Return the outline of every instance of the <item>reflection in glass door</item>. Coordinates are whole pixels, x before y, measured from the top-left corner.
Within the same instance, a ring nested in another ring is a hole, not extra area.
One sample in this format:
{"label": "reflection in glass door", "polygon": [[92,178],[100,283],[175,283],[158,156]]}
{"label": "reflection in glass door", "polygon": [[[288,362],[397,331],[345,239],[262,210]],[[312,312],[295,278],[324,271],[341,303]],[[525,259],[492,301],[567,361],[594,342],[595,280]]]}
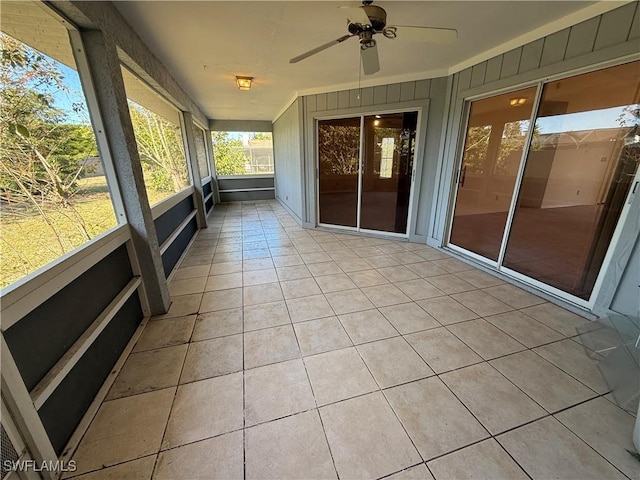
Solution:
{"label": "reflection in glass door", "polygon": [[640,160],[639,125],[639,86],[640,61],[622,65],[545,84],[535,126],[535,132],[527,160],[504,259],[504,266],[584,300],[589,300]]}
{"label": "reflection in glass door", "polygon": [[450,243],[494,261],[498,258],[522,156],[522,152],[528,133],[531,114],[536,93],[536,87],[476,101],[471,104],[470,113],[458,186]]}
{"label": "reflection in glass door", "polygon": [[598,278],[638,170],[640,159],[640,61],[545,83],[537,94],[540,98],[533,129],[528,127],[537,89],[532,88],[472,102],[448,244],[485,258],[500,270],[537,284],[546,284],[553,293],[564,296],[584,305],[591,299]]}
{"label": "reflection in glass door", "polygon": [[323,225],[334,225],[354,228],[358,230],[380,231],[405,235],[407,231],[418,112],[403,112],[397,113],[318,121],[319,195],[319,223]]}
{"label": "reflection in glass door", "polygon": [[360,148],[360,130],[361,118],[354,118],[323,120],[318,122],[319,182],[319,223],[352,227],[357,227],[359,154]]}
{"label": "reflection in glass door", "polygon": [[408,112],[370,116],[364,117],[364,151],[362,173],[362,184],[360,229],[406,234],[407,227],[417,120],[417,112]]}

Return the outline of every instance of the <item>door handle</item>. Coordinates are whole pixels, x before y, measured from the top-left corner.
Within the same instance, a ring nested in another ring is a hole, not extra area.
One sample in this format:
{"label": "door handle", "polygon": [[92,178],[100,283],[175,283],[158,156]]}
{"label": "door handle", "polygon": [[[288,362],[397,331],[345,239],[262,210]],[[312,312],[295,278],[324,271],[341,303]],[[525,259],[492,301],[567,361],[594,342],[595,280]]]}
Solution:
{"label": "door handle", "polygon": [[640,182],[638,181],[636,181],[633,187],[627,203],[630,204],[632,204],[636,194],[637,194],[638,187]]}
{"label": "door handle", "polygon": [[460,187],[464,187],[464,184],[466,176],[466,165],[463,165],[461,171],[459,183]]}

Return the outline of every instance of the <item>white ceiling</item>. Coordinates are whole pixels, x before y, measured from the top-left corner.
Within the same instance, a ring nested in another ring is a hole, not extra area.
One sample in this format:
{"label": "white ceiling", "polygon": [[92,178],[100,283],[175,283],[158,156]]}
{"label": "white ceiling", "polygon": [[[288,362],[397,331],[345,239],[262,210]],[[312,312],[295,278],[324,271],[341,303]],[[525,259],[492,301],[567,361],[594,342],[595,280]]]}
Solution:
{"label": "white ceiling", "polygon": [[[359,52],[357,39],[352,39],[296,64],[289,64],[290,58],[346,34],[346,16],[340,5],[360,5],[352,1],[199,1],[126,1],[113,3],[124,17],[208,117],[214,119],[238,119],[273,120],[296,94],[352,88],[358,85]],[[458,30],[458,41],[453,45],[432,45],[377,37],[381,69],[379,73],[362,78],[362,86],[447,75],[485,59],[618,6],[620,2],[552,1],[445,1],[382,1],[373,3],[386,9],[388,25],[412,25],[454,28]],[[256,78],[250,92],[238,91],[234,75],[249,75]]]}

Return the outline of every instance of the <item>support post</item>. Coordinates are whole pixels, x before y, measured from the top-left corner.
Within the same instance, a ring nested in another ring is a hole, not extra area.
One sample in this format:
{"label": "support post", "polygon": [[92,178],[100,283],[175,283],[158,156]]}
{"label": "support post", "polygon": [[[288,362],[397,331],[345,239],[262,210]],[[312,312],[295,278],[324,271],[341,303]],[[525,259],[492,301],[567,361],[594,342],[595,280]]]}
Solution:
{"label": "support post", "polygon": [[91,73],[98,106],[101,114],[110,155],[105,156],[104,161],[112,161],[118,188],[122,199],[127,221],[131,228],[132,244],[137,258],[149,309],[151,315],[166,313],[171,303],[155,227],[145,187],[142,169],[128,107],[126,94],[121,72],[121,67],[115,43],[100,31],[83,31],[81,34]]}
{"label": "support post", "polygon": [[210,153],[209,162],[210,171],[211,175],[211,181],[214,204],[221,204],[220,198],[217,179],[217,175],[215,165],[215,160],[213,147],[211,130],[205,130],[205,140],[208,152]]}
{"label": "support post", "polygon": [[195,134],[193,122],[193,117],[191,112],[182,112],[184,131],[184,135],[187,153],[187,157],[191,173],[192,181],[194,188],[194,204],[197,212],[196,217],[198,228],[203,229],[207,227],[206,210],[204,204],[204,197],[197,153],[195,141]]}

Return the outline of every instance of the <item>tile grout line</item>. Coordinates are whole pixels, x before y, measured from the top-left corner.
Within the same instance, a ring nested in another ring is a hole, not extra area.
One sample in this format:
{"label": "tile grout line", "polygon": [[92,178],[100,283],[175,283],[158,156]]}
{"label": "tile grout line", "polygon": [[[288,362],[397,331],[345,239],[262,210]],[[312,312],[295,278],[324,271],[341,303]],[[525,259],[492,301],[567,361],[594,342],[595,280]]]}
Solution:
{"label": "tile grout line", "polygon": [[[444,372],[438,373],[434,372],[436,377],[445,385],[454,396],[471,414],[478,422],[489,434],[491,438],[498,442],[501,448],[515,461],[498,440],[496,437],[507,433],[511,431],[522,427],[541,420],[548,417],[553,417],[557,421],[565,428],[578,438],[592,450],[596,453],[603,458],[617,470],[619,470],[614,464],[610,462],[593,447],[556,418],[556,415],[565,411],[576,407],[585,403],[593,401],[596,399],[601,397],[604,398],[609,392],[604,393],[594,392],[596,396],[579,402],[575,404],[566,407],[553,413],[549,413],[543,406],[543,411],[548,413],[542,417],[530,421],[514,427],[508,430],[506,430],[494,435],[490,433],[487,429],[475,416],[469,409],[463,401],[458,398],[458,397],[440,377],[440,375],[462,369],[463,368],[467,368],[472,365],[466,365],[455,369]],[[576,336],[568,337],[561,332],[557,332],[562,335],[563,338],[550,342],[532,347],[528,347],[524,344],[525,349],[518,352],[514,352],[506,354],[487,360],[481,357],[483,361],[476,364],[475,365],[486,363],[501,375],[509,382],[513,385],[527,397],[537,404],[535,400],[530,397],[501,372],[494,367],[489,362],[497,359],[506,357],[529,350],[536,354],[538,358],[540,358],[555,367],[575,380],[590,390],[594,390],[572,375],[571,373],[567,372],[559,366],[544,357],[537,352],[532,349],[537,348],[545,345],[549,345],[554,343],[558,343],[567,340],[571,340]],[[306,320],[302,322],[292,322],[289,310],[289,307],[285,299],[283,299],[283,303],[287,309],[289,316],[290,323],[294,332],[299,351],[301,354],[300,358],[303,362],[303,364],[312,393],[314,397],[315,408],[310,410],[305,410],[304,412],[308,411],[315,410],[317,411],[320,418],[323,430],[325,435],[325,439],[328,446],[328,439],[326,435],[326,431],[324,425],[322,421],[322,417],[319,413],[320,408],[315,397],[308,373],[306,370],[306,365],[303,359],[309,357],[313,355],[308,355],[307,357],[303,356],[301,351],[298,337],[294,327],[295,323],[300,323],[317,320],[319,319],[314,319]],[[245,330],[244,323],[244,296],[241,300],[242,304],[241,311],[242,309],[242,324],[243,344],[242,348],[243,356],[243,363],[242,367],[243,375],[243,441],[243,450],[244,456],[243,460],[245,464],[245,479],[246,477],[246,440],[244,435],[246,428],[246,421],[244,412],[245,410],[245,391],[244,376],[246,371],[244,361],[244,350],[245,352],[244,337]],[[360,354],[360,352],[357,347],[357,345],[351,345],[356,348],[361,359],[364,362],[367,369],[374,380],[378,386],[378,391],[382,392],[385,399],[403,428],[404,430],[404,426],[391,406],[388,400],[384,394],[385,390],[396,387],[400,385],[409,384],[423,379],[412,380],[398,385],[394,385],[386,389],[382,389],[377,381],[371,372],[369,367]],[[452,324],[442,325],[445,329],[472,351],[476,353],[474,349],[468,345],[452,331],[447,326],[462,323],[475,320],[477,319],[473,319],[460,322],[456,322]],[[178,390],[182,384],[178,384],[176,387],[176,391],[169,412],[169,416],[165,425],[165,429],[162,440],[161,439],[160,449],[162,448],[162,443],[166,434],[169,419],[174,406],[177,395]],[[435,457],[429,461],[431,461],[437,458],[440,458],[454,452],[470,446],[488,439],[486,438],[470,444],[455,450],[446,453],[438,457]],[[516,311],[528,316],[528,317],[554,331],[558,331],[541,322],[518,309],[508,305],[514,309],[509,312]],[[190,348],[191,343],[198,343],[193,341],[192,341],[194,330],[195,332],[195,326],[197,323],[197,316],[192,329],[190,338],[186,345],[188,345],[187,350]],[[428,365],[428,362],[425,361],[410,343],[406,340],[405,335],[403,335],[398,332],[400,337],[402,337],[405,341],[420,358]],[[327,405],[335,404],[372,393],[371,391],[366,393],[345,399],[340,400]],[[158,452],[152,455],[156,455],[156,459],[154,465],[153,472],[155,473],[158,465],[158,461],[160,454],[162,450],[159,450]],[[351,259],[335,259],[331,256],[331,261],[337,264],[339,269],[340,267],[339,262],[350,260]],[[239,219],[241,231],[243,231],[244,219],[244,214],[240,214]],[[502,332],[515,340],[516,342],[520,343],[519,341],[495,325],[494,326],[491,322],[487,322],[491,325],[498,329]],[[185,366],[187,354],[185,354],[185,358],[183,359],[182,366],[179,379],[181,377]],[[385,339],[379,339],[369,342],[365,342],[360,345],[377,342]],[[189,443],[182,445],[174,447],[166,449],[166,450],[170,450],[184,446],[189,444]],[[385,252],[382,254],[387,256],[396,255],[396,253],[387,253]],[[182,315],[178,317],[165,318],[166,320],[170,320],[174,318],[184,317],[189,315]],[[303,412],[296,412],[298,413],[278,418],[286,418],[290,416],[296,415]],[[225,219],[229,214],[229,209],[225,209]],[[275,419],[260,423],[262,424],[268,423],[279,419]],[[273,263],[273,256],[270,251],[270,256],[264,258],[270,258]],[[447,272],[447,276],[452,274],[458,276],[455,272]],[[361,287],[357,287],[359,291],[368,298],[362,291]],[[481,288],[476,286],[475,290],[485,291]],[[222,338],[230,336],[228,335],[218,337],[211,337],[214,338]],[[308,264],[304,261],[303,265],[308,269]],[[159,347],[162,348],[168,348],[179,345],[171,345],[173,346]],[[354,251],[357,249],[348,246],[346,247]],[[312,277],[317,285],[317,281],[314,274]],[[201,439],[191,443],[196,443],[200,441],[207,440],[205,439]],[[243,239],[245,237],[241,237],[239,241],[244,244]],[[445,293],[447,297],[452,298],[452,294],[447,294]],[[398,329],[390,322],[389,322],[396,331]],[[417,301],[413,301],[411,302],[402,302],[405,303],[417,303]],[[256,209],[255,209],[258,214],[259,219],[260,217],[260,212]],[[282,292],[281,282],[278,279],[278,285],[279,283]],[[335,316],[342,325],[339,319],[339,315],[335,315]],[[272,365],[275,364],[283,362],[276,362],[267,365]],[[479,319],[484,319],[487,321],[484,317],[480,316],[479,315]],[[293,225],[287,228],[294,228],[297,226]],[[425,329],[418,331],[427,331],[432,329]],[[428,464],[427,466],[425,460],[423,463],[428,469]],[[402,471],[413,467],[411,466],[403,469]],[[264,228],[262,225],[261,230],[264,234]],[[429,284],[430,282],[424,277],[419,278],[425,279]],[[397,282],[391,282],[394,287]],[[199,316],[199,311],[200,307],[198,307],[197,315]],[[324,291],[322,294],[327,301]],[[257,231],[253,228],[248,231]],[[215,264],[211,261],[210,267]],[[262,220],[259,220],[260,224],[263,225]],[[283,233],[288,236],[286,237],[291,238],[287,233]],[[245,262],[244,257],[240,262]],[[341,349],[336,349],[335,350],[331,350],[328,352],[339,350]],[[277,220],[280,224],[284,226],[284,224],[280,223],[280,220]],[[406,264],[400,265],[406,268]],[[374,306],[375,309],[379,310],[379,308]],[[201,341],[212,340],[210,339],[206,339]],[[329,353],[327,352],[321,352],[317,354],[324,353]],[[399,338],[395,336],[389,338]],[[409,435],[409,437],[413,444],[413,441]],[[231,216],[231,218],[236,218],[235,216]],[[217,240],[216,242],[216,251],[217,249]],[[433,262],[428,260],[424,260],[428,262]],[[488,292],[484,292],[490,295],[492,295]],[[330,454],[331,453],[331,449],[329,445]],[[366,262],[363,257],[359,257],[361,258]],[[304,297],[295,297],[298,298],[306,298]],[[329,318],[332,316],[324,317],[325,318]],[[273,327],[267,327],[264,329],[271,328]],[[430,378],[433,376],[425,377],[426,378]],[[315,237],[311,239],[315,241]],[[495,297],[498,301],[502,301]],[[206,377],[209,378],[216,378],[215,377]],[[148,392],[143,392],[140,394],[147,393]],[[213,438],[217,436],[215,436],[207,438]],[[202,303],[202,297],[201,300],[200,306]],[[335,460],[334,463],[334,470],[335,468]],[[255,210],[252,208],[248,210]],[[220,233],[222,233],[222,226]],[[300,256],[302,255],[299,253],[297,254]],[[373,268],[377,271],[379,269]],[[373,309],[366,309],[371,311]],[[398,252],[399,254],[404,252]],[[528,308],[527,306],[522,308]],[[350,346],[345,348],[351,348]],[[135,353],[141,353],[140,351]],[[125,396],[120,398],[126,398]],[[231,432],[225,432],[226,434]],[[120,463],[126,463],[125,461]],[[435,328],[440,328],[438,327],[432,327]],[[263,329],[257,329],[260,330],[265,330]],[[416,332],[410,332],[413,333],[418,333]],[[155,349],[149,349],[152,350],[157,350]],[[139,457],[142,458],[147,458],[145,457]],[[407,433],[405,428],[405,433]],[[516,464],[519,465],[517,461]],[[316,241],[316,243],[320,243]],[[228,375],[228,373],[224,375]],[[333,461],[333,454],[332,459]],[[337,474],[337,468],[336,471]]]}
{"label": "tile grout line", "polygon": [[[422,461],[422,462],[426,467],[426,463],[423,457],[413,439],[407,430],[404,424],[399,417],[396,411],[394,410],[387,397],[384,390],[374,375],[366,361],[362,356],[361,352],[354,346],[358,354],[365,367],[378,386],[378,390],[381,394],[385,401],[387,405],[402,428],[405,434],[410,441],[416,452]],[[405,470],[412,467],[406,467]],[[394,329],[396,327],[391,324]],[[398,338],[396,337],[390,337],[393,338]],[[399,333],[397,329],[395,330]]]}
{"label": "tile grout line", "polygon": [[242,287],[241,302],[241,307],[240,307],[242,323],[242,399],[243,403],[242,408],[242,416],[243,418],[242,427],[243,463],[243,479],[247,479],[247,463],[246,446],[247,442],[246,429],[246,385],[245,362],[245,333],[244,310],[244,260],[243,258],[241,268]]}
{"label": "tile grout line", "polygon": [[[156,453],[156,457],[152,471],[152,478],[155,474],[158,467],[158,463],[162,449],[163,444],[167,433],[169,423],[180,387],[179,383],[181,378],[184,371],[184,367],[186,362],[187,355],[190,347],[187,346],[187,350],[184,357],[182,361],[182,365],[180,369],[180,373],[178,377],[178,385],[175,386],[175,391],[167,417],[167,420],[165,424],[158,451]],[[195,320],[189,339],[189,345],[195,329]],[[196,320],[197,322],[197,315]]]}

